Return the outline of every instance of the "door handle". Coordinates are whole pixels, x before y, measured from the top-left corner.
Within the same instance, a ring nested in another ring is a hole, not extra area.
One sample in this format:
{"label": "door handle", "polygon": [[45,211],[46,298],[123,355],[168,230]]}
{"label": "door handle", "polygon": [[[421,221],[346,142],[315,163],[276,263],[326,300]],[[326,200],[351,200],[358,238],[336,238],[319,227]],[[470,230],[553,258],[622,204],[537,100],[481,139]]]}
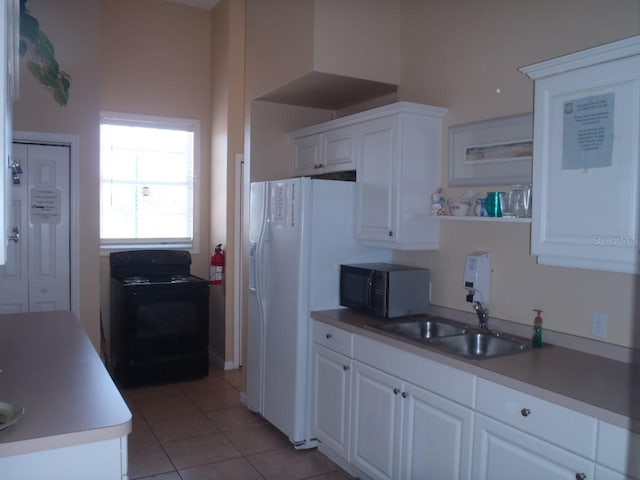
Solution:
{"label": "door handle", "polygon": [[20,239],[20,235],[19,230],[17,227],[13,227],[13,228],[10,235],[9,233],[8,240],[13,242],[15,243],[18,243]]}

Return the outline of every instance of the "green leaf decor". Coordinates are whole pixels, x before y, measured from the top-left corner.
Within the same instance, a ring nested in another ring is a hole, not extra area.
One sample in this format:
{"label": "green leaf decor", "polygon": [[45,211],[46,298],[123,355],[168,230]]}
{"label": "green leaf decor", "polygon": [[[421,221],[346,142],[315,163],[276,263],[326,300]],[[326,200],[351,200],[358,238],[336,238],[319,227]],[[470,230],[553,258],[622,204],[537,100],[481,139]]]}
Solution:
{"label": "green leaf decor", "polygon": [[40,29],[39,22],[29,11],[26,6],[27,0],[20,0],[20,36],[19,49],[20,57],[26,59],[28,69],[44,87],[50,90],[56,102],[62,106],[68,103],[71,78],[69,74],[60,70],[59,65],[55,58],[54,48],[47,36]]}

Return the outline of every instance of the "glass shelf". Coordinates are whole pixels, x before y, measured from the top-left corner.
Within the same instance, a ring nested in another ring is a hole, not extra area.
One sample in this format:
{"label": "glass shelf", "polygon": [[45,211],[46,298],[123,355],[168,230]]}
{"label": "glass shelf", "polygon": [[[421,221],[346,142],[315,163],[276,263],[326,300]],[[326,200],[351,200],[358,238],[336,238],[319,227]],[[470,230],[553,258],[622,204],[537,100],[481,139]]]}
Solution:
{"label": "glass shelf", "polygon": [[461,221],[487,222],[510,223],[531,223],[531,218],[516,218],[494,217],[463,216],[442,215],[437,217],[444,220]]}

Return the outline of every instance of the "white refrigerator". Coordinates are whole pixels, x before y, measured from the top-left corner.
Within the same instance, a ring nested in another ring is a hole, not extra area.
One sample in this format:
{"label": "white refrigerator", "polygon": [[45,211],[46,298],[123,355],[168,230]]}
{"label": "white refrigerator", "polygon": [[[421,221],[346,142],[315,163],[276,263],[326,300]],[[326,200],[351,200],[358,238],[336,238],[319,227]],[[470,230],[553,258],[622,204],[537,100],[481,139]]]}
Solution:
{"label": "white refrigerator", "polygon": [[311,433],[311,413],[312,339],[310,310],[339,308],[339,279],[340,263],[391,261],[392,250],[363,246],[355,237],[355,184],[351,182],[295,178],[251,184],[250,223],[250,273],[248,307],[247,354],[247,405],[287,435],[296,448],[310,448],[316,445]]}

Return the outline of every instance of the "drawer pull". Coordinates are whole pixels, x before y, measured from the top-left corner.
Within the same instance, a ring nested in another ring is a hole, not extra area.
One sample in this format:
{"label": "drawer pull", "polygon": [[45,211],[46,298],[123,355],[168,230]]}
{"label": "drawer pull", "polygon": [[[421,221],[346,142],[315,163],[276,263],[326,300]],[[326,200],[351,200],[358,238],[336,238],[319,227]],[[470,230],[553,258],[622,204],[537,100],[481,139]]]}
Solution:
{"label": "drawer pull", "polygon": [[587,474],[585,473],[577,473],[575,477],[576,479],[577,480],[586,480],[587,478]]}
{"label": "drawer pull", "polygon": [[407,398],[408,397],[408,393],[406,392],[402,392],[402,396],[403,398]]}
{"label": "drawer pull", "polygon": [[328,333],[326,335],[326,339],[330,339],[334,336],[332,334]]}
{"label": "drawer pull", "polygon": [[343,366],[343,371],[348,371],[350,367],[346,365]]}
{"label": "drawer pull", "polygon": [[530,415],[531,414],[531,410],[527,408],[523,408],[521,411],[521,415],[524,417],[526,417]]}
{"label": "drawer pull", "polygon": [[394,388],[393,391],[393,392],[396,396],[399,392],[400,394],[400,389],[396,388]]}

